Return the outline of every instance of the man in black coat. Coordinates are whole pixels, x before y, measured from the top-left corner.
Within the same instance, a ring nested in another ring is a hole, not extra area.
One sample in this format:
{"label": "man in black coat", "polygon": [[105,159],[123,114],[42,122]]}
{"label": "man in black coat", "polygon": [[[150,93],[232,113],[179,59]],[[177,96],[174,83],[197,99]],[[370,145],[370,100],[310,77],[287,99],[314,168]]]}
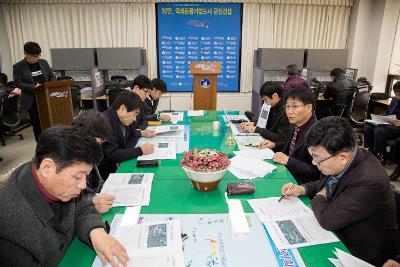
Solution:
{"label": "man in black coat", "polygon": [[319,179],[319,173],[317,168],[312,163],[312,159],[307,150],[305,143],[305,136],[310,127],[316,122],[313,110],[314,108],[314,96],[309,88],[298,87],[290,90],[286,96],[286,104],[285,108],[288,119],[291,124],[289,131],[289,139],[285,142],[272,142],[271,140],[267,140],[261,143],[259,147],[267,147],[274,150],[275,154],[272,159],[275,162],[285,165],[290,172],[299,183],[303,183]]}
{"label": "man in black coat", "polygon": [[387,260],[399,253],[399,231],[396,219],[396,211],[395,200],[386,171],[374,156],[366,150],[357,147],[356,137],[350,125],[346,120],[336,117],[328,117],[319,121],[311,127],[306,137],[306,144],[315,164],[324,176],[320,180],[302,185],[285,184],[282,188],[282,193],[286,196],[295,196],[304,195],[312,198],[311,207],[321,227],[329,231],[334,231],[353,255],[376,266],[381,266]]}
{"label": "man in black coat", "polygon": [[99,170],[102,177],[105,181],[107,179],[110,173],[114,173],[121,162],[136,158],[142,155],[150,154],[154,152],[154,145],[149,143],[145,143],[138,147],[135,147],[140,137],[132,125],[135,121],[142,107],[143,103],[140,97],[135,93],[128,91],[124,91],[118,95],[112,104],[103,114],[110,123],[112,128],[112,137],[104,142],[102,145],[104,157],[99,166]]}
{"label": "man in black coat", "polygon": [[386,111],[382,115],[386,116],[391,115],[396,115],[396,120],[392,121],[392,125],[380,125],[376,126],[369,123],[365,123],[364,128],[364,135],[365,139],[364,146],[374,153],[380,162],[384,165],[385,161],[385,157],[387,142],[389,140],[395,139],[400,136],[400,82],[396,82],[393,86],[393,90],[395,95]]}
{"label": "man in black coat", "polygon": [[167,93],[167,87],[166,83],[162,80],[158,78],[155,78],[151,81],[153,85],[153,88],[150,92],[149,96],[145,99],[144,104],[144,112],[145,118],[149,121],[158,121],[156,120],[165,121],[170,121],[170,116],[165,114],[155,114],[156,111],[158,106],[159,100],[163,94]]}
{"label": "man in black coat", "polygon": [[330,73],[333,82],[329,83],[326,90],[323,95],[324,99],[332,99],[332,106],[330,107],[331,115],[338,116],[347,115],[349,111],[351,103],[353,96],[357,89],[357,86],[354,81],[347,79],[344,75],[344,71],[339,68],[334,68]]}
{"label": "man in black coat", "polygon": [[286,142],[288,138],[289,132],[289,128],[290,124],[286,115],[283,98],[283,92],[282,88],[280,84],[275,82],[267,82],[263,84],[260,90],[260,94],[265,104],[271,106],[267,122],[265,127],[254,126],[258,123],[250,122],[245,122],[241,124],[242,128],[247,131],[253,133],[253,132],[258,133],[264,138],[273,142]]}
{"label": "man in black coat", "polygon": [[20,98],[20,107],[29,113],[31,125],[32,125],[36,142],[41,134],[41,128],[35,95],[35,89],[46,82],[55,80],[55,76],[51,70],[49,65],[46,60],[40,59],[41,49],[37,43],[33,42],[27,42],[24,46],[24,50],[25,58],[17,63],[13,67],[13,73],[15,85],[22,90]]}
{"label": "man in black coat", "polygon": [[101,147],[94,139],[79,132],[72,126],[57,126],[48,129],[42,134],[37,143],[34,160],[24,164],[14,171],[5,187],[0,190],[0,224],[2,228],[0,232],[0,266],[57,266],[70,246],[75,236],[94,249],[104,265],[107,258],[115,267],[117,259],[122,264],[127,264],[128,256],[126,251],[120,243],[108,234],[100,216],[91,202],[80,193],[86,186],[86,176],[94,166],[101,158]]}

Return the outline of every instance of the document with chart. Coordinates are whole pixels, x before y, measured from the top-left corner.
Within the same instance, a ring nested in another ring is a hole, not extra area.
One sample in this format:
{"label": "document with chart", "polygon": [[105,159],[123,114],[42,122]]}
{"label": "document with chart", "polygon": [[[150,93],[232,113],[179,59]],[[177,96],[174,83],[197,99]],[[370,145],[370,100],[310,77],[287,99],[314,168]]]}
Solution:
{"label": "document with chart", "polygon": [[153,154],[143,155],[137,158],[138,160],[142,160],[167,159],[176,159],[176,144],[173,142],[150,142],[154,144],[154,150]]}
{"label": "document with chart", "polygon": [[163,125],[159,126],[150,126],[146,128],[149,130],[154,130],[156,134],[165,137],[169,136],[174,137],[180,137],[184,135],[184,125]]}
{"label": "document with chart", "polygon": [[[133,267],[154,267],[158,266],[169,267],[184,267],[184,261],[182,245],[180,221],[176,220],[170,220],[168,221],[164,221],[131,225],[127,226],[119,226],[110,234],[113,236],[126,248],[129,259],[128,266]],[[102,266],[101,262],[97,257],[92,265],[93,267]]]}
{"label": "document with chart", "polygon": [[152,187],[152,183],[154,174],[152,173],[111,173],[105,183],[104,183],[101,193],[106,193],[115,196],[115,199],[113,205],[114,207],[119,206],[148,206],[150,201],[150,196]]}
{"label": "document with chart", "polygon": [[284,249],[295,248],[314,245],[334,242],[338,242],[339,240],[333,233],[322,228],[319,224],[310,208],[309,208],[296,197],[292,197],[278,202],[279,197],[272,197],[270,198],[247,200],[258,217],[263,223],[276,246],[280,249]]}

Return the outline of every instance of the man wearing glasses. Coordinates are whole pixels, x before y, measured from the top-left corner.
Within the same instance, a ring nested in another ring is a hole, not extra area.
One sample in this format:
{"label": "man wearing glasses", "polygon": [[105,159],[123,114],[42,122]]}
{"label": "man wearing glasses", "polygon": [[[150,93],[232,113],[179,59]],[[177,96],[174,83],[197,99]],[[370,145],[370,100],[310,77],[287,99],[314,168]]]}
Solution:
{"label": "man wearing glasses", "polygon": [[289,132],[289,137],[286,142],[273,142],[270,140],[266,140],[258,145],[262,148],[267,147],[274,150],[276,152],[272,159],[275,162],[285,165],[290,172],[299,183],[303,183],[319,179],[319,173],[317,168],[311,164],[312,160],[305,146],[305,136],[308,130],[316,121],[314,114],[314,97],[309,88],[299,87],[289,90],[286,96],[286,104],[285,108],[287,117],[291,125]]}
{"label": "man wearing glasses", "polygon": [[[153,87],[153,83],[151,81],[147,76],[143,75],[138,75],[133,81],[132,88],[131,86],[131,91],[139,96],[143,102],[148,98]],[[144,108],[142,107],[137,117],[137,118],[136,122],[130,127],[134,127],[138,136],[146,137],[150,138],[155,136],[155,131],[151,130],[145,130],[146,128],[148,123],[145,117],[144,110]]]}
{"label": "man wearing glasses", "polygon": [[313,159],[313,163],[323,175],[321,179],[301,185],[293,185],[289,183],[282,187],[282,192],[286,197],[304,195],[312,198],[311,205],[317,220],[324,229],[335,232],[353,255],[376,266],[381,266],[388,258],[394,258],[399,248],[399,233],[396,221],[396,209],[394,195],[391,189],[388,176],[384,168],[372,154],[361,148],[357,148],[356,138],[351,127],[347,121],[338,117],[325,117],[312,126],[306,136],[306,146]]}
{"label": "man wearing glasses", "polygon": [[35,89],[46,82],[55,80],[55,77],[47,61],[43,59],[40,59],[41,51],[39,44],[32,42],[28,42],[24,44],[24,52],[25,58],[13,66],[14,85],[22,90],[20,98],[20,107],[29,113],[31,125],[32,125],[36,142],[41,134],[41,128],[35,95]]}

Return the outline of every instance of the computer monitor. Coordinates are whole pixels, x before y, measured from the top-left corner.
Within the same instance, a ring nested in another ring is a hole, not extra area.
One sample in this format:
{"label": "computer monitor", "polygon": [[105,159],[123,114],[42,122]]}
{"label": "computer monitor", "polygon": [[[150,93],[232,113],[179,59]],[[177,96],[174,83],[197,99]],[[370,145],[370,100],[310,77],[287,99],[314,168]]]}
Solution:
{"label": "computer monitor", "polygon": [[53,70],[82,71],[88,71],[95,66],[95,56],[93,48],[55,48],[50,50],[51,53],[52,65]]}
{"label": "computer monitor", "polygon": [[146,60],[145,55],[142,48],[138,47],[133,47],[129,48],[98,48],[96,49],[98,64],[98,69],[139,69],[139,67],[145,65]]}

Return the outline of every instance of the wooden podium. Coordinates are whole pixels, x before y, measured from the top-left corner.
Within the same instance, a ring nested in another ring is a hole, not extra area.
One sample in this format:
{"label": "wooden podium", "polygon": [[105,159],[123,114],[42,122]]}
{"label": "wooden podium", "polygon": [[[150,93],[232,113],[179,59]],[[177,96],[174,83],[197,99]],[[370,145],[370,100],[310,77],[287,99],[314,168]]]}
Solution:
{"label": "wooden podium", "polygon": [[73,110],[71,93],[71,89],[72,80],[62,80],[60,81],[47,82],[40,86],[35,89],[35,93],[38,110],[41,126],[42,131],[54,125],[59,124],[71,124],[73,121]]}
{"label": "wooden podium", "polygon": [[221,71],[221,66],[220,62],[190,62],[190,74],[193,74],[193,89],[194,95],[193,102],[193,110],[216,110],[217,94],[217,76]]}

